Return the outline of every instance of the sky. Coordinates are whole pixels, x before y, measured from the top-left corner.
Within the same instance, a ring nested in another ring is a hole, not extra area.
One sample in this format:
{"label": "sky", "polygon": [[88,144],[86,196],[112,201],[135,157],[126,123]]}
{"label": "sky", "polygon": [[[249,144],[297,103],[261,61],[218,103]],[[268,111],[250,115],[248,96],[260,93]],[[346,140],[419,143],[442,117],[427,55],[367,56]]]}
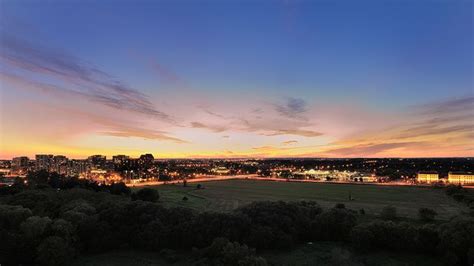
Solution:
{"label": "sky", "polygon": [[0,4],[0,158],[7,159],[17,156],[41,154],[62,154],[74,158],[83,158],[93,154],[138,156],[150,152],[157,158],[332,157],[455,157],[474,156],[473,20],[473,2],[463,0],[299,1],[295,0],[153,1],[143,0],[63,1],[3,0]]}

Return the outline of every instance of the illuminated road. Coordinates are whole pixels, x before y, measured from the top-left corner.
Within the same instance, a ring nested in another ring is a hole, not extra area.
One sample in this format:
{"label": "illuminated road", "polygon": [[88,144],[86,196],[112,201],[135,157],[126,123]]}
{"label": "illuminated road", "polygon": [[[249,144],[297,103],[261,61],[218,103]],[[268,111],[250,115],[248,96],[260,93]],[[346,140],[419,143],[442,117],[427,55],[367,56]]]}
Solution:
{"label": "illuminated road", "polygon": [[[287,179],[267,177],[261,177],[257,175],[243,175],[221,176],[213,176],[211,175],[202,177],[190,179],[186,179],[187,183],[192,183],[214,181],[219,181],[240,179],[247,180],[271,181],[278,182],[292,182],[315,183],[321,183],[344,184],[367,185],[396,186],[432,186],[428,184],[423,185],[419,184],[415,184],[399,181],[381,183],[371,182],[362,182],[340,181],[328,181],[305,179]],[[170,184],[182,184],[184,180],[180,179],[181,180],[163,181],[149,181],[137,183],[128,183],[127,186],[133,187],[148,186],[152,186]]]}
{"label": "illuminated road", "polygon": [[[209,176],[201,177],[197,178],[187,179],[185,180],[189,183],[203,182],[210,181],[234,180],[237,179],[259,179],[257,175],[244,175],[222,176],[215,176],[211,175]],[[179,184],[183,183],[183,179],[178,179],[180,180],[162,181],[151,181],[136,183],[130,183],[125,185],[133,187],[138,186],[163,185],[166,184]]]}

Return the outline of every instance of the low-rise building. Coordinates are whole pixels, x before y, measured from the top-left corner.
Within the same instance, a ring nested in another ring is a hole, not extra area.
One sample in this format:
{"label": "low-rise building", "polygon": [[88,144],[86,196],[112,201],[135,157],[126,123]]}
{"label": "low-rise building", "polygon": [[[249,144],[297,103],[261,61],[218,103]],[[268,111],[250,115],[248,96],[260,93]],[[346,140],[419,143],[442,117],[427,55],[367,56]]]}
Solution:
{"label": "low-rise building", "polygon": [[50,171],[50,169],[52,165],[53,159],[53,155],[49,154],[39,154],[35,156],[36,165],[36,169],[37,171],[41,170]]}
{"label": "low-rise building", "polygon": [[377,176],[373,175],[368,176],[368,175],[360,177],[359,176],[359,181],[366,182],[377,182],[378,180],[377,181]]}
{"label": "low-rise building", "polygon": [[434,183],[439,181],[439,175],[437,172],[433,171],[422,171],[417,174],[417,181],[420,183]]}
{"label": "low-rise building", "polygon": [[213,169],[212,168],[212,172],[219,175],[226,175],[230,173],[230,170],[225,167],[217,167]]}
{"label": "low-rise building", "polygon": [[464,185],[470,184],[474,184],[474,173],[468,172],[449,172],[448,175],[448,182],[450,183]]}
{"label": "low-rise building", "polygon": [[3,176],[9,176],[11,173],[11,169],[9,168],[0,168],[0,177]]}
{"label": "low-rise building", "polygon": [[29,158],[25,156],[21,156],[23,157],[16,157],[12,159],[11,168],[12,172],[21,175],[26,174],[28,170],[29,162]]}

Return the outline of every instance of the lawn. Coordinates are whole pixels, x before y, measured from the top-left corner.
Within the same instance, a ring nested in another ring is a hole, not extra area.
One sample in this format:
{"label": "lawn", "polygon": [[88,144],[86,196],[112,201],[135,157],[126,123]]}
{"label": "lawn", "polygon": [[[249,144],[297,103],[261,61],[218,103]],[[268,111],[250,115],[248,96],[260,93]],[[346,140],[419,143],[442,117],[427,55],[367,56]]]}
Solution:
{"label": "lawn", "polygon": [[[435,209],[438,213],[438,219],[446,219],[461,212],[464,208],[463,206],[444,194],[443,190],[426,187],[392,186],[363,185],[351,184],[311,183],[281,182],[246,180],[227,180],[227,181],[202,182],[203,189],[196,189],[196,184],[189,183],[187,188],[180,185],[168,185],[154,186],[160,193],[160,201],[166,206],[181,206],[203,211],[230,211],[253,201],[269,200],[274,201],[281,200],[285,201],[314,200],[324,207],[331,207],[338,203],[344,203],[347,207],[355,210],[364,209],[368,215],[377,215],[384,206],[391,205],[396,206],[399,216],[416,218],[419,207],[425,207]],[[350,195],[354,200],[349,200]],[[183,200],[184,196],[188,200]]]}

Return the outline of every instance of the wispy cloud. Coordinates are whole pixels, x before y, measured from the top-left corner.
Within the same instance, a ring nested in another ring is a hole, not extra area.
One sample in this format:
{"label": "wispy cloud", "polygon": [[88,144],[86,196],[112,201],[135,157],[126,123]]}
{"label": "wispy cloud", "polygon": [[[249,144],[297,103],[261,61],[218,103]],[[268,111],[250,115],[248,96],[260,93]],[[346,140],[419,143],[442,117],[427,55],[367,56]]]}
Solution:
{"label": "wispy cloud", "polygon": [[[5,77],[9,76],[10,82],[13,78],[18,81],[22,79],[33,87],[38,86],[41,91],[48,92],[52,90],[45,90],[46,87],[53,88],[57,91],[61,91],[73,95],[81,95],[91,101],[113,108],[152,116],[164,120],[171,121],[170,116],[156,109],[150,101],[148,96],[135,89],[129,87],[105,72],[71,55],[18,38],[4,32],[1,39],[0,61],[9,69],[16,72],[16,75],[4,72],[2,76]],[[31,77],[36,76],[38,80],[48,80],[48,83],[37,81]]]}
{"label": "wispy cloud", "polygon": [[423,137],[448,134],[461,133],[461,134],[466,133],[470,133],[474,132],[474,125],[470,124],[461,125],[447,126],[438,124],[436,125],[427,125],[415,127],[410,128],[402,131],[396,138],[402,138]]}
{"label": "wispy cloud", "polygon": [[[289,135],[307,137],[319,137],[324,133],[310,129],[314,126],[311,122],[301,116],[306,110],[306,103],[298,100],[289,99],[285,106],[279,106],[272,103],[268,104],[263,104],[258,107],[249,107],[248,111],[230,115],[221,111],[211,111],[211,107],[207,105],[200,105],[196,107],[202,112],[204,122],[193,121],[189,123],[191,128],[197,128],[206,129],[213,132],[233,131],[237,132],[254,133],[263,136],[272,136]],[[278,106],[279,111],[275,111],[275,106]],[[261,116],[255,116],[255,114],[261,114]]]}
{"label": "wispy cloud", "polygon": [[318,137],[323,135],[323,133],[315,131],[310,130],[298,129],[280,129],[269,133],[264,133],[262,134],[268,136],[287,135],[293,135],[307,137]]}
{"label": "wispy cloud", "polygon": [[440,115],[445,116],[450,115],[461,112],[468,112],[474,114],[474,95],[467,95],[469,96],[460,97],[452,99],[441,101],[429,103],[414,107],[412,108],[418,113],[424,115]]}
{"label": "wispy cloud", "polygon": [[282,142],[283,145],[291,145],[296,144],[299,142],[296,140],[290,140]]}
{"label": "wispy cloud", "polygon": [[179,144],[189,143],[190,142],[175,137],[169,136],[167,132],[165,132],[140,128],[131,128],[124,127],[114,130],[101,132],[101,134],[109,136],[122,137],[128,137],[126,138],[134,137],[141,138],[149,140],[172,141]]}
{"label": "wispy cloud", "polygon": [[191,122],[190,124],[192,128],[197,128],[206,129],[210,130],[214,132],[222,132],[227,130],[227,128],[223,126],[215,125],[207,125],[200,122]]}
{"label": "wispy cloud", "polygon": [[261,151],[271,151],[275,150],[275,147],[271,146],[260,146],[259,147],[255,147],[251,148],[254,150]]}
{"label": "wispy cloud", "polygon": [[416,142],[402,142],[398,143],[392,143],[370,144],[364,144],[341,148],[330,149],[326,151],[327,153],[338,156],[351,157],[364,157],[369,156],[373,157],[377,156],[381,153],[390,151],[394,149],[407,148],[415,147],[420,145],[422,143]]}
{"label": "wispy cloud", "polygon": [[224,120],[231,120],[236,119],[235,116],[230,116],[226,115],[213,111],[210,110],[209,106],[203,105],[199,105],[198,108],[204,112],[206,114],[215,118],[216,118]]}
{"label": "wispy cloud", "polygon": [[453,154],[463,154],[467,155],[472,154],[472,149],[474,146],[474,103],[474,97],[470,96],[464,97],[420,105],[412,108],[406,115],[405,121],[397,126],[376,132],[370,132],[364,135],[366,136],[350,137],[332,143],[325,151],[333,156],[361,156],[390,155],[394,154],[394,150],[399,150],[398,154],[405,154],[405,156],[418,156],[421,154],[425,154],[429,151],[429,155],[434,156],[440,155],[447,156]]}
{"label": "wispy cloud", "polygon": [[463,97],[430,103],[418,106],[413,108],[416,121],[409,124],[400,133],[397,137],[402,138],[438,136],[457,134],[464,135],[474,132],[474,96],[466,96]]}
{"label": "wispy cloud", "polygon": [[102,113],[92,112],[88,110],[80,110],[80,111],[65,107],[61,108],[55,107],[53,111],[58,111],[63,114],[67,114],[72,120],[85,125],[82,130],[92,130],[96,133],[107,136],[130,138],[140,138],[148,140],[171,141],[180,144],[189,143],[188,141],[175,137],[169,132],[146,128],[143,127],[139,121],[132,120],[122,117],[113,116]]}
{"label": "wispy cloud", "polygon": [[160,83],[162,83],[167,86],[171,86],[175,89],[184,89],[188,87],[185,81],[174,71],[170,68],[166,66],[162,63],[152,56],[145,56],[140,51],[132,50],[130,54],[134,59],[138,60],[153,72],[154,76],[158,79]]}
{"label": "wispy cloud", "polygon": [[287,117],[292,118],[296,118],[303,119],[302,114],[306,112],[307,111],[306,106],[307,108],[307,104],[305,100],[299,98],[295,98],[289,97],[291,98],[287,98],[285,103],[283,104],[275,104],[275,110],[280,114]]}

